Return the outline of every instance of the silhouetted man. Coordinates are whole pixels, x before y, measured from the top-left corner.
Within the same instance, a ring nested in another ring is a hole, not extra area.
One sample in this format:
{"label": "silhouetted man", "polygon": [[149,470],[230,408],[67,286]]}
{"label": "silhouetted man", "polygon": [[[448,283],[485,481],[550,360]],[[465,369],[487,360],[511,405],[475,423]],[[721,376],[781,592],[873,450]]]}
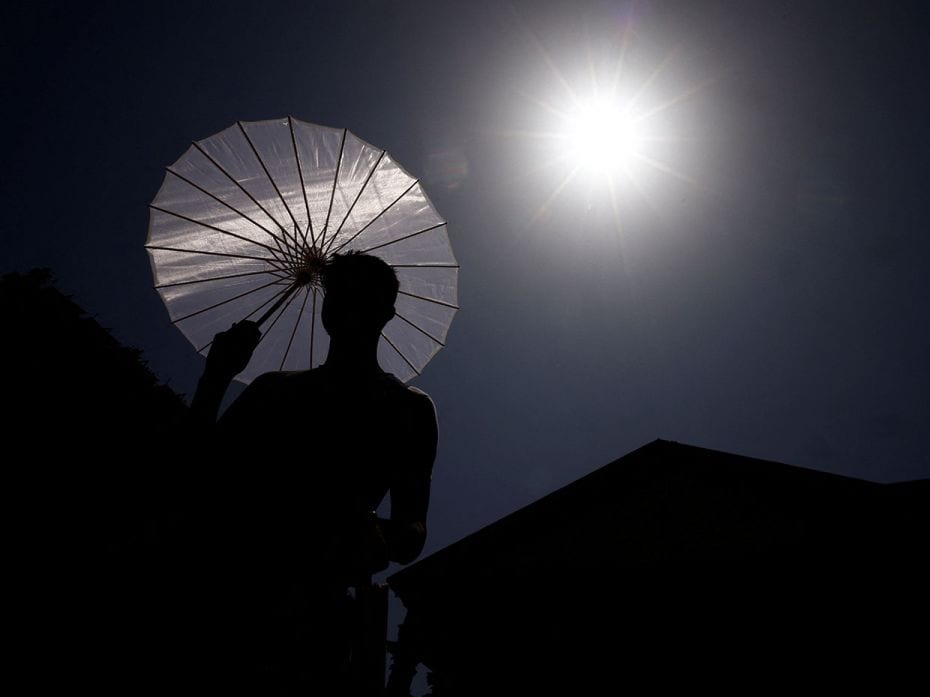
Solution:
{"label": "silhouetted man", "polygon": [[[322,321],[331,341],[325,364],[308,371],[267,373],[256,378],[216,423],[217,444],[223,453],[223,470],[214,473],[209,504],[228,553],[224,563],[238,605],[229,611],[244,618],[247,631],[232,632],[246,648],[245,660],[267,670],[272,695],[283,680],[322,687],[343,661],[345,590],[387,567],[390,560],[408,564],[420,553],[425,541],[430,479],[437,441],[437,424],[432,402],[424,392],[406,386],[378,366],[377,348],[381,330],[393,316],[398,283],[393,269],[375,256],[350,253],[336,256],[324,267]],[[229,381],[246,366],[261,335],[255,323],[241,322],[216,337],[191,408],[201,423],[212,425]],[[374,511],[390,492],[390,519],[375,518]]]}

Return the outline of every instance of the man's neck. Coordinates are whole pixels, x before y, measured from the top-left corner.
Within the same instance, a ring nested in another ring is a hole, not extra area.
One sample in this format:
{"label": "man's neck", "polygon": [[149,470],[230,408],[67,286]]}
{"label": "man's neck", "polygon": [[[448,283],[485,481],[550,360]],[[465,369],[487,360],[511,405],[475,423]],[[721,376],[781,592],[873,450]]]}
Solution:
{"label": "man's neck", "polygon": [[372,340],[362,341],[355,340],[351,341],[341,341],[337,339],[331,339],[327,358],[324,364],[327,368],[348,374],[362,375],[382,373],[377,357],[378,336]]}

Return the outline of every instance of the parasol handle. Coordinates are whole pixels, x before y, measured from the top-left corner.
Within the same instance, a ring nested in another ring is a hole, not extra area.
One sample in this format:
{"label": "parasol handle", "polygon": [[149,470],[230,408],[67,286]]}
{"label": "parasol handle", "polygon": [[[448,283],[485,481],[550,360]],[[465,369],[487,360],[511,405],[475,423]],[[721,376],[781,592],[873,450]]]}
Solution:
{"label": "parasol handle", "polygon": [[299,286],[296,282],[291,285],[277,301],[255,322],[259,327],[296,291]]}

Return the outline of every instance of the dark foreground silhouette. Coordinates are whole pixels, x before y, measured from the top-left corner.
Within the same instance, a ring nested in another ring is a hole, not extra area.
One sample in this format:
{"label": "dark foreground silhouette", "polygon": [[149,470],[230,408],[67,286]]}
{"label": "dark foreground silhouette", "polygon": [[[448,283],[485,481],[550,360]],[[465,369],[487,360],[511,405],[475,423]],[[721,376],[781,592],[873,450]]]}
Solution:
{"label": "dark foreground silhouette", "polygon": [[[658,440],[390,577],[389,581],[408,609],[396,654],[390,696],[402,695],[419,660],[433,673],[436,695],[607,694],[644,685],[743,693],[773,686],[830,690],[853,684],[863,693],[880,677],[882,694],[903,683],[922,684],[930,609],[927,549],[930,485],[927,481],[882,485]],[[260,672],[263,650],[277,662],[302,641],[312,646],[322,601],[299,621],[284,611],[279,633],[265,645],[242,628],[277,622],[274,612],[262,614],[244,590],[262,586],[261,578],[229,534],[229,520],[243,520],[254,471],[267,471],[285,453],[306,463],[315,437],[255,436],[247,429],[228,438],[233,454],[194,448],[176,437],[187,408],[140,363],[138,352],[125,348],[38,273],[0,278],[0,310],[11,328],[0,349],[6,367],[4,440],[8,500],[7,596],[12,614],[8,660],[31,691],[56,694],[91,690],[96,695],[280,694],[281,665]],[[343,603],[325,623],[351,635],[359,606]],[[312,564],[307,590],[329,576]],[[310,637],[276,640],[309,625]],[[247,674],[267,684],[249,690]]]}

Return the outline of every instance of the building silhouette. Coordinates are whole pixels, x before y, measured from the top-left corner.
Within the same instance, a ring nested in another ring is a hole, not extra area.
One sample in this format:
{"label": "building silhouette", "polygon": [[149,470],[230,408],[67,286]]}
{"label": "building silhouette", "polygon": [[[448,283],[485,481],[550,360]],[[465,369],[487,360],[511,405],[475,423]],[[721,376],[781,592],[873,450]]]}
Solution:
{"label": "building silhouette", "polygon": [[[743,691],[826,678],[833,683],[856,674],[856,666],[876,666],[893,655],[896,674],[925,664],[927,604],[928,481],[885,485],[665,441],[657,440],[392,575],[388,582],[408,610],[394,652],[391,695],[405,695],[414,664],[421,662],[430,670],[434,696],[533,694],[605,694],[644,685],[648,690],[729,686]],[[837,676],[831,655],[843,656]]]}

